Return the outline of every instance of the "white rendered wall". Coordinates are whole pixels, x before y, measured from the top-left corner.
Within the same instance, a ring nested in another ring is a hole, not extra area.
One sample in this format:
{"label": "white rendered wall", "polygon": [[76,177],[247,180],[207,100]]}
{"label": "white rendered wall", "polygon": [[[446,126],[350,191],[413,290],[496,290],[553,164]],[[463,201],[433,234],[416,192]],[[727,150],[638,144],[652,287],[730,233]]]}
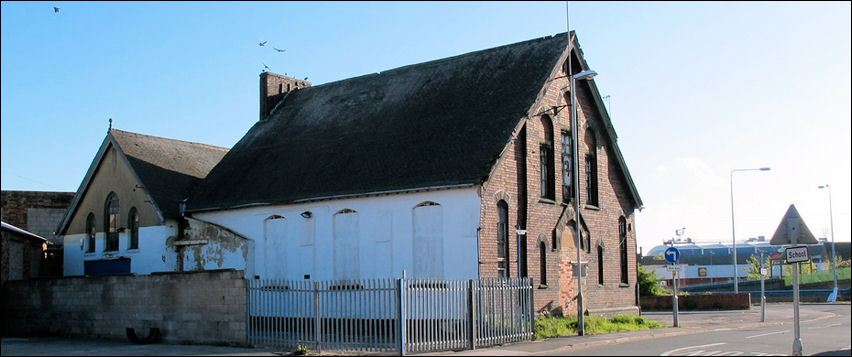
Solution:
{"label": "white rendered wall", "polygon": [[[312,280],[332,280],[341,275],[363,279],[401,277],[403,269],[411,279],[415,277],[414,256],[419,254],[418,261],[442,262],[440,269],[430,269],[429,273],[443,275],[429,277],[449,279],[474,279],[478,277],[477,234],[479,223],[481,201],[476,188],[472,188],[323,201],[310,203],[197,213],[192,217],[223,226],[254,241],[254,260],[247,263],[247,278],[303,280],[308,274]],[[441,227],[423,227],[418,231],[429,236],[441,235],[441,244],[417,246],[440,247],[440,258],[429,251],[414,251],[414,213],[418,204],[418,218],[424,222],[439,222]],[[358,267],[350,267],[335,261],[335,230],[338,238],[337,254]],[[311,212],[311,218],[303,218],[302,212]]]}
{"label": "white rendered wall", "polygon": [[170,225],[163,226],[139,227],[139,249],[129,249],[129,230],[119,234],[119,251],[104,252],[105,242],[105,234],[101,232],[96,233],[96,244],[94,252],[89,253],[85,252],[85,246],[86,234],[67,235],[63,237],[64,244],[63,265],[63,276],[79,276],[84,274],[84,261],[108,259],[122,257],[131,258],[131,273],[142,274],[148,274],[155,272],[176,271],[177,254],[171,244],[167,244],[168,239],[177,235],[174,227]]}

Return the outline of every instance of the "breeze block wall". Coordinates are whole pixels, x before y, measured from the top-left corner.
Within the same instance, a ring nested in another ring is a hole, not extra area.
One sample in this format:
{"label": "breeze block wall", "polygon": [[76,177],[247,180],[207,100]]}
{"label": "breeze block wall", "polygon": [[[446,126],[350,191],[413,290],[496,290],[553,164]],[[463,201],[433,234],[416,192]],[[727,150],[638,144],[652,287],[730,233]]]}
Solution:
{"label": "breeze block wall", "polygon": [[155,273],[148,275],[107,276],[94,278],[76,277],[6,282],[3,287],[3,336],[57,336],[114,339],[126,339],[126,327],[134,328],[139,336],[146,337],[149,328],[160,328],[162,341],[172,343],[214,344],[221,345],[246,345],[246,284],[243,271],[230,270],[172,273]]}

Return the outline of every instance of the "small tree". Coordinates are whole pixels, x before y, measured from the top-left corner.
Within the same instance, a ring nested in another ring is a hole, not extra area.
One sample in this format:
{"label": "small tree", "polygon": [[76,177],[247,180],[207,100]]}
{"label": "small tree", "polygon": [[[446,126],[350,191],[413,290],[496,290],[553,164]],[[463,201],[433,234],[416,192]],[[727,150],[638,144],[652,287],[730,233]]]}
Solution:
{"label": "small tree", "polygon": [[664,289],[659,283],[659,279],[654,271],[647,272],[642,264],[637,264],[639,290],[640,296],[649,296],[664,295],[665,293]]}
{"label": "small tree", "polygon": [[[754,280],[760,280],[760,272],[761,264],[759,258],[755,255],[751,255],[746,262],[748,266],[746,267],[746,271],[749,279]],[[764,261],[764,267],[771,268],[770,258],[766,257]]]}

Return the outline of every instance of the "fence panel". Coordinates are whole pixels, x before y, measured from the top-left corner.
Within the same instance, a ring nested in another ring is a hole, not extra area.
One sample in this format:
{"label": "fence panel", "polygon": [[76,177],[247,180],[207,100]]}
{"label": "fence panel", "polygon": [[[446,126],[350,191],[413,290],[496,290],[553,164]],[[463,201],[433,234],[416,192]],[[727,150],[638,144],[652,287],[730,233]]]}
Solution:
{"label": "fence panel", "polygon": [[[439,280],[435,279],[379,279],[348,281],[307,281],[261,280],[248,280],[248,313],[247,326],[249,341],[252,345],[289,349],[302,345],[318,351],[327,350],[373,352],[400,352],[400,342],[404,342],[404,352],[425,352],[470,349],[532,339],[534,320],[532,281],[524,279]],[[403,326],[405,331],[403,340],[399,334]],[[405,318],[400,323],[400,311]],[[405,302],[400,306],[399,297]]]}

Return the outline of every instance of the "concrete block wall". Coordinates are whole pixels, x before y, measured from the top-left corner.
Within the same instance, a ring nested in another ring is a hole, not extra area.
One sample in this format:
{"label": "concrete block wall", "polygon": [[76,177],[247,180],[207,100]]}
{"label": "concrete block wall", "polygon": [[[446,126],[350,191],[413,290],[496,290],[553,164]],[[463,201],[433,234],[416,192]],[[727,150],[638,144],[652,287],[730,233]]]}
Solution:
{"label": "concrete block wall", "polygon": [[136,328],[137,335],[144,337],[149,328],[159,327],[163,342],[228,345],[246,345],[246,285],[244,272],[230,269],[200,272],[156,273],[149,275],[106,276],[97,278],[75,277],[7,282],[3,287],[3,336],[59,336],[112,339],[126,339],[126,327]]}

